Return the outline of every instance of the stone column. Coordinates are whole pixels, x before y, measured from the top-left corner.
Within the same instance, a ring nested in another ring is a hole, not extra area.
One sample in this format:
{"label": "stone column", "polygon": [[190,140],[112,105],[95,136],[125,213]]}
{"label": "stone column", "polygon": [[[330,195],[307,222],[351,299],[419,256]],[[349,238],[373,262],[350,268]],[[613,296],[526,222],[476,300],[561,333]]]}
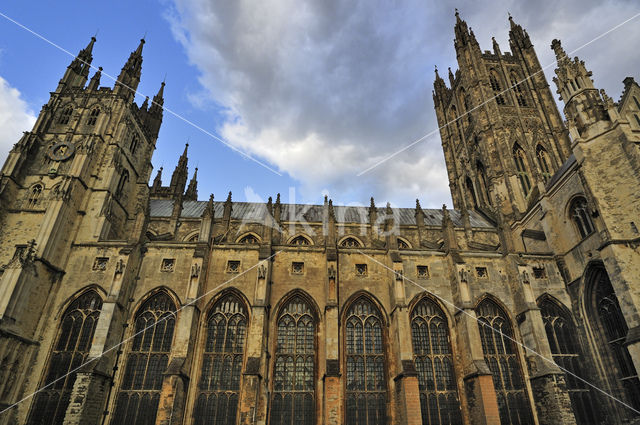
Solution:
{"label": "stone column", "polygon": [[418,376],[413,358],[412,340],[408,308],[406,300],[403,264],[397,251],[391,251],[391,258],[393,263],[392,284],[392,290],[394,307],[391,314],[391,328],[396,330],[393,343],[395,354],[399,368],[399,372],[394,378],[396,385],[396,423],[404,425],[422,425],[422,419],[418,381]]}

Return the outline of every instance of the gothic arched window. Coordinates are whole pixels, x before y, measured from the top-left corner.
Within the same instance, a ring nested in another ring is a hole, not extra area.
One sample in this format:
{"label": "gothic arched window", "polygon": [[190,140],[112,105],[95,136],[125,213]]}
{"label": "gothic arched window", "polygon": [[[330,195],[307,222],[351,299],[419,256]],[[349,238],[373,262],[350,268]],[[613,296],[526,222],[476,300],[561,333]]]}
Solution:
{"label": "gothic arched window", "polygon": [[309,240],[305,237],[301,235],[300,235],[291,240],[290,244],[293,245],[311,245]]}
{"label": "gothic arched window", "polygon": [[523,89],[522,85],[524,84],[524,81],[521,81],[516,73],[512,71],[510,75],[511,84],[514,89],[515,94],[517,99],[518,105],[524,107],[528,106],[526,98]]}
{"label": "gothic arched window", "polygon": [[513,148],[513,156],[516,167],[518,178],[525,196],[527,196],[532,188],[530,179],[526,160],[526,156],[522,148],[516,143]]}
{"label": "gothic arched window", "polygon": [[194,416],[196,425],[212,425],[235,424],[237,412],[240,388],[240,381],[248,321],[246,309],[241,300],[235,294],[228,294],[216,302],[209,313],[205,329],[206,337],[205,347],[202,362],[202,370],[198,387],[198,395],[196,403]]}
{"label": "gothic arched window", "polygon": [[387,423],[386,400],[387,400],[386,367],[383,338],[383,320],[380,312],[372,302],[364,297],[356,300],[348,309],[345,322],[346,388],[346,425],[383,425]]}
{"label": "gothic arched window", "polygon": [[461,143],[464,140],[460,120],[458,116],[457,110],[455,105],[452,105],[450,111],[450,122],[455,122],[455,126],[458,133],[458,136]]}
{"label": "gothic arched window", "polygon": [[35,395],[30,417],[28,421],[28,425],[53,424],[63,424],[65,413],[69,404],[72,391],[76,376],[76,369],[84,363],[89,351],[102,305],[102,299],[95,290],[89,290],[81,295],[69,305],[62,316],[57,337],[55,342],[45,371],[44,388]]}
{"label": "gothic arched window", "polygon": [[244,236],[239,240],[240,245],[241,244],[258,244],[259,242],[257,238],[254,234],[248,234]]}
{"label": "gothic arched window", "polygon": [[473,183],[470,178],[470,177],[467,176],[465,180],[465,184],[467,192],[467,194],[469,198],[472,203],[471,207],[477,207],[479,204],[477,199],[475,190],[473,184]]}
{"label": "gothic arched window", "polygon": [[569,211],[571,219],[574,223],[582,239],[594,232],[594,227],[589,214],[589,211],[586,199],[582,197],[578,197],[572,201]]}
{"label": "gothic arched window", "polygon": [[431,299],[423,298],[414,308],[411,313],[411,325],[414,359],[418,373],[422,419],[422,425],[456,425],[462,423],[460,405],[458,397],[456,381],[453,368],[453,358],[450,341],[447,321],[443,311]]}
{"label": "gothic arched window", "polygon": [[129,179],[129,173],[125,168],[122,173],[118,182],[118,183],[115,194],[116,197],[119,198],[124,194],[125,185],[126,185]]}
{"label": "gothic arched window", "polygon": [[95,108],[91,110],[89,116],[87,120],[87,125],[90,126],[94,126],[100,113],[100,109],[96,106]]}
{"label": "gothic arched window", "polygon": [[633,95],[633,98],[637,108],[640,110],[640,102],[635,95],[634,97]]}
{"label": "gothic arched window", "polygon": [[[540,308],[554,362],[571,373],[579,377],[587,377],[582,360],[582,353],[577,337],[577,331],[569,314],[556,303],[546,297],[538,303]],[[566,384],[570,397],[574,414],[579,425],[584,424],[599,423],[599,413],[596,402],[587,384],[571,375],[566,374]]]}
{"label": "gothic arched window", "polygon": [[130,351],[127,356],[123,377],[117,397],[112,425],[136,424],[141,425],[153,425],[155,422],[162,384],[164,374],[167,366],[173,338],[176,306],[171,298],[165,292],[160,292],[149,299],[141,306],[135,317],[134,335]]}
{"label": "gothic arched window", "polygon": [[640,380],[625,342],[627,337],[628,327],[619,304],[618,300],[606,271],[603,267],[598,267],[593,271],[591,279],[594,283],[593,294],[593,302],[597,315],[600,332],[604,340],[606,347],[602,347],[607,353],[611,363],[617,370],[617,377],[619,388],[623,389],[629,403],[636,409],[640,409]]}
{"label": "gothic arched window", "polygon": [[410,245],[403,239],[399,238],[397,238],[397,241],[398,249],[410,249]]}
{"label": "gothic arched window", "polygon": [[490,206],[491,202],[489,194],[487,177],[485,169],[482,163],[479,160],[476,164],[477,175],[480,185],[481,192],[483,195],[487,204]]}
{"label": "gothic arched window", "polygon": [[27,208],[32,208],[36,207],[39,202],[43,189],[43,185],[38,183],[38,184],[33,185],[30,190],[29,193],[27,201]]}
{"label": "gothic arched window", "polygon": [[132,154],[135,154],[139,141],[139,140],[138,136],[134,134],[132,137],[130,144],[130,148],[129,149]]}
{"label": "gothic arched window", "polygon": [[60,124],[68,124],[70,120],[73,110],[72,106],[68,106],[63,109],[63,110],[60,115],[58,122]]}
{"label": "gothic arched window", "polygon": [[476,309],[484,357],[492,373],[494,386],[497,398],[501,424],[506,425],[518,425],[533,424],[533,420],[516,345],[513,340],[514,334],[506,314],[497,304],[489,299],[485,299],[478,305]]}
{"label": "gothic arched window", "polygon": [[360,242],[356,239],[352,237],[348,237],[341,241],[339,246],[344,247],[353,248],[357,248],[362,246]]}
{"label": "gothic arched window", "polygon": [[310,305],[301,296],[294,296],[285,305],[280,312],[277,321],[277,335],[274,364],[273,386],[270,419],[270,425],[311,425],[315,424],[316,411],[315,406],[315,355],[316,351],[315,332],[315,322]]}
{"label": "gothic arched window", "polygon": [[551,165],[551,161],[548,153],[542,145],[538,145],[536,148],[536,154],[538,161],[542,174],[544,181],[547,182],[552,175],[553,169]]}
{"label": "gothic arched window", "polygon": [[498,105],[505,105],[505,101],[502,93],[502,89],[499,80],[499,78],[495,70],[491,69],[489,75],[490,85],[492,89]]}

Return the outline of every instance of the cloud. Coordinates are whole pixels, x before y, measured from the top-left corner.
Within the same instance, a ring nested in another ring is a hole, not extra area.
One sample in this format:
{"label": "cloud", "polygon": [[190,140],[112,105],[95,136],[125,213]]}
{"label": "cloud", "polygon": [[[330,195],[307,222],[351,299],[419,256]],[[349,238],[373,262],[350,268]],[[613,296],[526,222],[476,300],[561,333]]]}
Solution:
{"label": "cloud", "polygon": [[[190,60],[200,71],[200,82],[212,101],[223,106],[223,122],[218,130],[230,143],[273,164],[299,181],[304,197],[317,198],[324,189],[345,203],[366,200],[371,193],[382,202],[387,200],[403,205],[419,196],[423,205],[436,206],[449,201],[448,181],[438,133],[360,177],[355,175],[401,148],[437,128],[432,99],[433,65],[455,67],[455,52],[453,46],[453,10],[449,5],[421,0],[391,3],[381,0],[328,1],[284,0],[274,2],[194,0],[175,0],[175,7],[168,16],[175,38],[184,45]],[[510,10],[528,30],[547,64],[553,58],[548,47],[552,38],[563,37],[568,50],[619,23],[638,7],[629,1],[608,1],[528,2],[505,1],[497,10],[495,2],[467,0],[459,4],[464,17],[474,29],[483,48],[490,48],[490,35],[496,35],[506,51],[508,27],[506,11]],[[612,68],[609,51],[624,52],[628,43],[612,49],[602,49],[619,34],[611,34],[612,38],[599,41],[596,58],[585,58],[594,70]],[[638,69],[638,59],[632,54],[619,58],[627,69]],[[199,107],[204,104],[200,93],[196,96]]]}
{"label": "cloud", "polygon": [[24,100],[22,99],[21,94],[16,88],[11,87],[6,80],[0,77],[0,164],[4,164],[9,151],[19,140],[24,130],[32,128],[35,122],[36,118]]}

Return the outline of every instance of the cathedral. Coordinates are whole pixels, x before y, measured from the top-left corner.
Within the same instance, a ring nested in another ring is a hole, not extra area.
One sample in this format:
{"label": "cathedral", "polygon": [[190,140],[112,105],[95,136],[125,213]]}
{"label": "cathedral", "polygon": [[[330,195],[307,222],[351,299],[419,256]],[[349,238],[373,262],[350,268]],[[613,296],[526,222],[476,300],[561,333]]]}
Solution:
{"label": "cathedral", "polygon": [[564,108],[560,113],[527,31],[509,17],[509,51],[502,51],[495,39],[491,50],[482,50],[472,31],[456,11],[454,33],[458,68],[444,79],[436,71],[433,94],[454,208],[393,208],[371,202],[369,207],[338,206],[326,198],[322,205],[286,204],[276,195],[265,203],[234,202],[231,194],[199,200],[196,174],[188,172],[188,144],[170,177],[152,173],[151,160],[162,121],[164,82],[155,96],[138,106],[133,100],[140,80],[144,39],[130,55],[112,88],[101,86],[101,68],[90,76],[94,37],[70,64],[32,128],[14,146],[0,172],[0,424],[283,425],[545,425],[628,424],[640,422],[640,97],[640,86],[628,76],[617,102],[595,86],[585,61],[568,57],[559,40],[550,43],[557,59],[553,82]]}

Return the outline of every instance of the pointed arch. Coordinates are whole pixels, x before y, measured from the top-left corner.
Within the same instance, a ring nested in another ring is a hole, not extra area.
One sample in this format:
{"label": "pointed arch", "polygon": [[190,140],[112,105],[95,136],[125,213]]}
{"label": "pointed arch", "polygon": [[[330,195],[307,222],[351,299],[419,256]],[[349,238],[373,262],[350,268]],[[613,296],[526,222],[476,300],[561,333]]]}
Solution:
{"label": "pointed arch", "polygon": [[528,164],[525,152],[519,144],[516,141],[513,146],[513,158],[515,163],[517,174],[525,199],[527,195],[528,195],[532,188]]}
{"label": "pointed arch", "polygon": [[402,237],[397,237],[397,244],[399,249],[412,249],[412,245],[406,238]]}
{"label": "pointed arch", "polygon": [[274,351],[273,368],[274,374],[272,383],[270,421],[270,425],[314,425],[316,417],[316,395],[317,331],[319,320],[317,305],[309,295],[300,290],[294,290],[282,298],[277,307],[276,326],[276,345]]}
{"label": "pointed arch", "polygon": [[124,193],[125,189],[126,186],[129,181],[129,172],[127,169],[123,169],[122,173],[121,174],[116,188],[115,195],[118,198],[122,197]]}
{"label": "pointed arch", "polygon": [[592,234],[595,230],[589,211],[588,203],[585,197],[581,195],[579,195],[572,198],[569,203],[568,212],[570,220],[572,221],[581,239],[583,239]]}
{"label": "pointed arch", "polygon": [[416,297],[410,308],[411,331],[414,360],[418,374],[422,420],[422,425],[439,425],[462,424],[461,411],[453,363],[453,350],[450,342],[449,319],[444,310],[434,297],[424,293]]}
{"label": "pointed arch", "polygon": [[347,304],[345,304],[343,326],[346,380],[345,385],[345,416],[347,425],[361,424],[368,425],[382,425],[387,424],[387,401],[388,397],[386,379],[388,373],[385,349],[385,345],[387,330],[385,319],[381,309],[370,294],[362,292],[353,295]]}
{"label": "pointed arch", "polygon": [[536,155],[541,172],[545,183],[550,179],[554,172],[553,167],[550,156],[547,151],[541,143],[536,146]]}
{"label": "pointed arch", "polygon": [[514,341],[515,337],[512,323],[505,309],[491,296],[483,296],[475,307],[485,361],[491,370],[497,399],[501,423],[506,425],[511,424],[516,425],[533,424],[532,412],[521,365],[521,360],[519,352]]}
{"label": "pointed arch", "polygon": [[230,423],[236,423],[242,367],[244,361],[246,340],[249,322],[249,309],[245,297],[238,291],[231,288],[223,291],[211,300],[207,313],[204,326],[205,337],[200,376],[198,383],[198,392],[194,412],[194,424],[199,425],[209,424],[218,425]]}
{"label": "pointed arch", "polygon": [[571,374],[581,377],[586,377],[583,352],[578,337],[578,332],[570,310],[555,298],[548,294],[544,294],[537,299],[537,304],[540,309],[548,340],[554,362],[571,373],[566,375],[566,383],[575,417],[578,425],[584,425],[600,422],[601,416],[597,401],[590,387],[582,381],[577,379]]}
{"label": "pointed arch", "polygon": [[138,308],[134,317],[134,331],[133,336],[126,359],[125,366],[116,400],[112,425],[123,425],[131,423],[146,425],[151,425],[155,422],[163,379],[163,375],[166,370],[173,341],[177,306],[174,299],[166,289],[162,288],[154,290]]}
{"label": "pointed arch", "polygon": [[44,185],[39,182],[32,185],[29,189],[27,195],[27,208],[36,208],[41,200],[42,194],[44,190]]}
{"label": "pointed arch", "polygon": [[197,242],[199,238],[200,232],[200,230],[195,230],[186,235],[183,239],[183,241],[188,242]]}
{"label": "pointed arch", "polygon": [[299,233],[289,238],[288,244],[291,245],[297,245],[301,246],[310,245],[314,245],[313,241],[311,237],[303,233]]}
{"label": "pointed arch", "polygon": [[468,197],[472,203],[473,204],[468,206],[470,207],[476,208],[480,205],[479,204],[474,186],[472,181],[470,177],[466,175],[465,181],[465,185]]}
{"label": "pointed arch", "polygon": [[625,342],[629,328],[620,307],[619,301],[603,263],[591,263],[585,273],[585,302],[589,323],[595,334],[597,351],[606,364],[612,369],[611,375],[616,376],[611,381],[617,392],[624,394],[628,403],[636,409],[640,409],[640,381],[634,364]]}
{"label": "pointed arch", "polygon": [[85,362],[89,352],[95,331],[103,300],[95,288],[85,289],[66,307],[61,317],[57,334],[47,362],[40,391],[35,395],[28,421],[28,425],[53,424],[63,424],[65,413],[70,402],[70,398],[76,376],[76,369]]}
{"label": "pointed arch", "polygon": [[252,244],[250,245],[262,243],[261,242],[261,238],[254,232],[246,232],[238,237],[236,240],[236,243],[243,244]]}
{"label": "pointed arch", "polygon": [[500,82],[500,78],[498,74],[494,68],[489,69],[489,82],[495,98],[498,105],[505,105],[505,100],[502,93],[502,86]]}
{"label": "pointed arch", "polygon": [[351,248],[359,248],[364,246],[363,242],[358,238],[352,235],[348,235],[339,240],[338,245],[338,246],[342,247]]}

